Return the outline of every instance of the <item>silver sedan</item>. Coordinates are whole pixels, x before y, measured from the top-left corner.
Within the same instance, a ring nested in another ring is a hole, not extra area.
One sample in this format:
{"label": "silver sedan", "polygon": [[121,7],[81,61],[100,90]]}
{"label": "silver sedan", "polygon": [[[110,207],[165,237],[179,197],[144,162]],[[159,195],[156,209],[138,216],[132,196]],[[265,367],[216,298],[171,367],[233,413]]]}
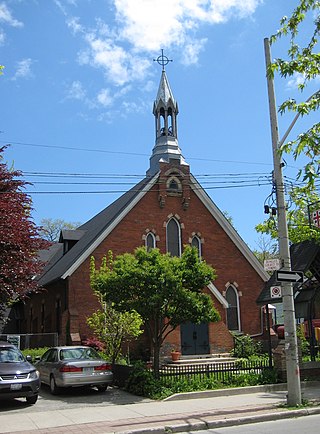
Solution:
{"label": "silver sedan", "polygon": [[60,347],[54,347],[47,350],[35,365],[39,372],[41,382],[50,386],[50,390],[52,394],[57,394],[60,388],[86,386],[93,387],[97,387],[99,391],[105,391],[108,385],[112,384],[113,380],[113,375],[110,364],[101,358],[97,352],[93,348],[84,346],[62,346]]}

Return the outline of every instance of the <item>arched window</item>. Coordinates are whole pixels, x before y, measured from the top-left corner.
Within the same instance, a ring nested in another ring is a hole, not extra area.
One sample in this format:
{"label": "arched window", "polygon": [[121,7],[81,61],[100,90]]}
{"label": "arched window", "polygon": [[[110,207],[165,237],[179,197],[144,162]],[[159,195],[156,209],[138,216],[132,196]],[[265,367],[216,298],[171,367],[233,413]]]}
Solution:
{"label": "arched window", "polygon": [[229,305],[227,309],[227,326],[229,330],[236,331],[240,331],[240,327],[239,306],[239,299],[238,294],[235,288],[231,285],[227,288],[226,295],[226,299]]}
{"label": "arched window", "polygon": [[156,240],[155,235],[151,232],[149,232],[146,237],[145,240],[145,244],[148,252],[149,251],[156,247]]}
{"label": "arched window", "polygon": [[191,241],[191,245],[192,247],[196,247],[197,248],[199,257],[201,257],[202,252],[201,251],[201,241],[199,237],[197,236],[193,236],[192,240]]}
{"label": "arched window", "polygon": [[181,237],[180,226],[176,219],[175,218],[171,218],[168,222],[166,228],[166,234],[167,250],[172,256],[176,256],[180,257],[181,255]]}

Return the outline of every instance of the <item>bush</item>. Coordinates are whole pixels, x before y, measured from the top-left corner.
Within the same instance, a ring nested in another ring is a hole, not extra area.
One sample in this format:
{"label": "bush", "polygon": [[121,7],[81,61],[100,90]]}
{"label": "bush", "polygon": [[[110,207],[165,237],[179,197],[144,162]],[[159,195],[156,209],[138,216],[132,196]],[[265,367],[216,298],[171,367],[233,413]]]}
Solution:
{"label": "bush", "polygon": [[133,368],[130,374],[126,383],[125,389],[129,392],[136,395],[150,397],[157,393],[157,382],[154,377],[152,371],[146,369],[145,362],[139,361],[134,363]]}
{"label": "bush", "polygon": [[44,348],[40,348],[26,349],[22,350],[22,352],[24,356],[28,356],[27,355],[32,357],[32,361],[35,362],[36,357],[41,357],[48,349],[48,347],[42,347]]}
{"label": "bush", "polygon": [[245,358],[249,358],[252,356],[256,355],[261,354],[261,342],[259,342],[255,343],[252,338],[248,335],[239,335],[233,334],[234,340],[234,348],[232,352],[232,353],[234,357]]}

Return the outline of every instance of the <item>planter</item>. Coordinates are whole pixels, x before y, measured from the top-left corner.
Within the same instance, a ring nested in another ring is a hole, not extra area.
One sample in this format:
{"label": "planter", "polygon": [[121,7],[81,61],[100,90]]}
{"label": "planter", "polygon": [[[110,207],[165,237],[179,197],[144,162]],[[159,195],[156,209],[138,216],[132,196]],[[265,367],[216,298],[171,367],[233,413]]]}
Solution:
{"label": "planter", "polygon": [[181,353],[178,351],[172,351],[171,354],[172,361],[178,361],[180,358],[181,357]]}

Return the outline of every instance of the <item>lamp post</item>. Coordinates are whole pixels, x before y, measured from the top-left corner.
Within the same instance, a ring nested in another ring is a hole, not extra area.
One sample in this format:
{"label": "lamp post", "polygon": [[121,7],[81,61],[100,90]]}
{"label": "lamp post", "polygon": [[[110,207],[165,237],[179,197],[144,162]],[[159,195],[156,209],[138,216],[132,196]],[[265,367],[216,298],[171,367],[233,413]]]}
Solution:
{"label": "lamp post", "polygon": [[[279,252],[282,267],[281,269],[285,271],[291,271],[291,264],[286,213],[285,192],[282,170],[283,165],[279,151],[279,148],[283,143],[298,118],[298,114],[281,141],[279,140],[279,136],[274,84],[273,79],[267,74],[268,93],[273,155],[274,173],[274,182],[276,189],[277,211]],[[286,367],[288,393],[287,398],[287,404],[291,406],[296,406],[301,404],[301,391],[296,328],[294,303],[292,282],[282,282],[282,289],[283,308],[284,318],[285,342]],[[264,42],[266,65],[267,71],[271,61],[271,52],[269,39],[265,37]]]}

